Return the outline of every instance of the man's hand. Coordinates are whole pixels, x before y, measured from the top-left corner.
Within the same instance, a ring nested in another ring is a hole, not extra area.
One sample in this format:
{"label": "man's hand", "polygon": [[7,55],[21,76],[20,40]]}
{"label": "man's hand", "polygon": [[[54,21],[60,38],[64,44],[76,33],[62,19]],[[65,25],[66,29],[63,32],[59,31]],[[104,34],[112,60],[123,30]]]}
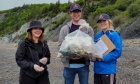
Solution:
{"label": "man's hand", "polygon": [[44,70],[44,68],[39,66],[40,65],[34,64],[34,67],[35,71],[40,72]]}
{"label": "man's hand", "polygon": [[45,65],[47,62],[48,61],[46,57],[43,57],[43,58],[39,60],[39,62]]}
{"label": "man's hand", "polygon": [[89,28],[89,24],[84,20],[83,19],[79,21],[78,24],[80,25],[79,29],[81,29],[85,27],[85,28]]}

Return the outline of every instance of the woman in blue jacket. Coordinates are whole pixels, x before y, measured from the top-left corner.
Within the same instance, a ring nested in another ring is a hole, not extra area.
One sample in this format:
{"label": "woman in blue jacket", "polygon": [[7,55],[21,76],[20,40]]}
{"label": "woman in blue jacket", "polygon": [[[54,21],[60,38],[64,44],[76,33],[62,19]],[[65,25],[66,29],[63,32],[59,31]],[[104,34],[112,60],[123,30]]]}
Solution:
{"label": "woman in blue jacket", "polygon": [[94,84],[116,84],[116,69],[117,59],[121,56],[122,52],[122,40],[118,33],[114,31],[112,24],[112,20],[111,22],[109,15],[104,13],[102,14],[101,14],[97,22],[102,31],[95,35],[94,40],[96,42],[100,39],[102,35],[106,34],[108,37],[113,43],[116,47],[116,48],[109,53],[105,55],[104,55],[102,59],[98,59],[98,57],[95,62],[94,60]]}

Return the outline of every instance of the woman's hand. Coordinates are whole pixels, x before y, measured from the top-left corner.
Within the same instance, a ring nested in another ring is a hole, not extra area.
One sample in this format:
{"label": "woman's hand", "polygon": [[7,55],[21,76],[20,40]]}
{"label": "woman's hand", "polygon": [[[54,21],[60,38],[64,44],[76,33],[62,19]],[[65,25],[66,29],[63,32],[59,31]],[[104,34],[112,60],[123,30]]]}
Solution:
{"label": "woman's hand", "polygon": [[46,65],[47,61],[48,61],[46,57],[43,57],[43,58],[39,60],[39,62],[45,65]]}
{"label": "woman's hand", "polygon": [[96,58],[94,57],[89,57],[89,59],[91,62],[95,62],[96,60]]}
{"label": "woman's hand", "polygon": [[35,71],[40,72],[44,70],[44,68],[39,66],[40,65],[34,64],[34,67]]}

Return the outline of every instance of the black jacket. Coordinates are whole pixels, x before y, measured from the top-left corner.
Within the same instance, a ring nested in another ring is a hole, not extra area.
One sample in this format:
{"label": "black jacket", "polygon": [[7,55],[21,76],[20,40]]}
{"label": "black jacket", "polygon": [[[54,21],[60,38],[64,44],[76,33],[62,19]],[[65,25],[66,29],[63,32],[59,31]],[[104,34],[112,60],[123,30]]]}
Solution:
{"label": "black jacket", "polygon": [[[34,48],[34,43],[26,39],[25,39],[20,42],[19,43],[16,53],[16,61],[18,65],[20,68],[20,75],[22,75],[24,73],[29,76],[33,78],[35,78],[41,76],[46,70],[47,72],[47,66],[45,66],[50,63],[50,53],[47,43],[47,41],[44,41],[44,43],[42,43],[43,49],[43,53],[46,58],[47,56],[48,62],[47,61],[46,65],[41,64],[39,61],[39,58],[38,53],[35,47]],[[44,67],[45,68],[44,71],[40,72],[36,72],[34,69],[34,64],[36,64]]]}

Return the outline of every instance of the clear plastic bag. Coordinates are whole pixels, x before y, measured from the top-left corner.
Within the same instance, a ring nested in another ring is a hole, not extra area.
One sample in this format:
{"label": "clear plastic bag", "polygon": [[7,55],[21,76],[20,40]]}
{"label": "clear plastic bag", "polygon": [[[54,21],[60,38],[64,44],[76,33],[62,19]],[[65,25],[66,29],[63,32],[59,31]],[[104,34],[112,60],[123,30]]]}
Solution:
{"label": "clear plastic bag", "polygon": [[71,58],[78,56],[86,56],[93,57],[94,55],[95,53],[96,55],[96,49],[95,51],[94,45],[95,45],[92,38],[87,34],[81,31],[81,30],[77,30],[69,34],[65,37],[65,39],[62,44],[60,48],[59,53],[60,53],[64,56],[67,56]]}

